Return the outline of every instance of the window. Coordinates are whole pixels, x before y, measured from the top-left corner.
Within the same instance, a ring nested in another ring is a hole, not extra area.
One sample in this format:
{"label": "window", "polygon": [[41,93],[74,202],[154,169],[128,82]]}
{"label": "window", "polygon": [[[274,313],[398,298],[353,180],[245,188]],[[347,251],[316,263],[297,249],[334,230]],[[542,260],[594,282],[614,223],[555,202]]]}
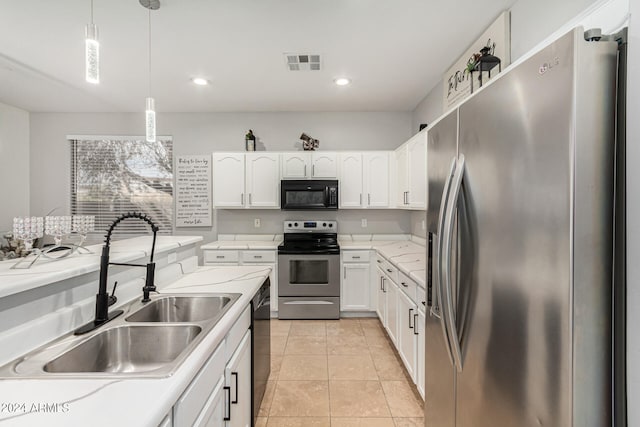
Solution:
{"label": "window", "polygon": [[[133,137],[84,137],[71,140],[71,215],[96,215],[95,235],[103,235],[114,220],[122,214],[134,211],[145,213],[159,226],[159,234],[171,234],[173,221],[173,164],[172,141],[170,137],[158,138],[158,142],[152,143]],[[114,231],[114,235],[122,238],[149,233],[150,229],[144,222],[135,220],[125,220]]]}

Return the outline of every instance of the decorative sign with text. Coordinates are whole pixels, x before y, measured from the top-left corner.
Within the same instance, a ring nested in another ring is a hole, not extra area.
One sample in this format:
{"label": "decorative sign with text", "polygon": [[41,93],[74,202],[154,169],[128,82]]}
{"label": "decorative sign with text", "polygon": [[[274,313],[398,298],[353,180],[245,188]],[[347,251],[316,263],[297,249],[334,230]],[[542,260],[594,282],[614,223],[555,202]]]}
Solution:
{"label": "decorative sign with text", "polygon": [[[467,69],[467,64],[469,60],[475,53],[479,53],[482,48],[486,46],[490,48],[493,55],[501,59],[502,70],[510,63],[510,16],[508,11],[504,11],[493,23],[470,47],[453,65],[443,76],[444,96],[443,102],[444,112],[456,105],[469,96],[471,92],[470,83],[471,74]],[[498,72],[497,68],[492,72],[492,76]],[[478,88],[476,83],[473,88]]]}
{"label": "decorative sign with text", "polygon": [[186,156],[177,156],[175,166],[176,187],[175,191],[176,205],[175,227],[191,227],[212,226],[211,197],[211,176],[212,170],[211,166],[212,162],[210,155],[190,155]]}

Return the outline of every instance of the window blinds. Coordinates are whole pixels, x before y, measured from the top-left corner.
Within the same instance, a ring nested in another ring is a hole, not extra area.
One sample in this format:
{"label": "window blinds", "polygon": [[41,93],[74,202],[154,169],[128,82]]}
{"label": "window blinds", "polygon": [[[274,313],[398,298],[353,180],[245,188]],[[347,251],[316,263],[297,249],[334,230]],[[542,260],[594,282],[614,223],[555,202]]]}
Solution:
{"label": "window blinds", "polygon": [[[171,234],[173,221],[173,163],[172,138],[159,138],[155,143],[145,142],[144,138],[103,137],[94,139],[71,139],[71,215],[96,215],[94,235],[103,235],[114,220],[122,214],[134,211],[145,213],[159,226],[159,234]],[[121,238],[150,233],[150,227],[142,221],[124,220],[114,231],[114,236]]]}

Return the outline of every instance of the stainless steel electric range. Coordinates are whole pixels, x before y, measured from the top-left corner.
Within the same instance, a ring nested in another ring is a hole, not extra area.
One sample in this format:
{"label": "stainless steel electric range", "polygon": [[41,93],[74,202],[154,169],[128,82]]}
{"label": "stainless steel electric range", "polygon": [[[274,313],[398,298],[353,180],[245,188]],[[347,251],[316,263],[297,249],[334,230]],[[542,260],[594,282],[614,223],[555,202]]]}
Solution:
{"label": "stainless steel electric range", "polygon": [[280,319],[338,319],[340,315],[340,250],[337,239],[337,222],[322,220],[290,220],[284,222],[284,242],[278,248],[278,309]]}

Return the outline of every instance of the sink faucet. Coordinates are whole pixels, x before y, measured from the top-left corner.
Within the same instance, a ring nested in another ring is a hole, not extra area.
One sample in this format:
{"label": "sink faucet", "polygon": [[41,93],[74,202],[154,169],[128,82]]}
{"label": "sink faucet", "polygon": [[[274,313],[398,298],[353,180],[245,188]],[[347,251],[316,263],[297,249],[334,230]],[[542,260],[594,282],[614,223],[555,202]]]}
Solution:
{"label": "sink faucet", "polygon": [[[157,290],[154,284],[155,268],[154,255],[157,231],[160,230],[147,215],[135,212],[129,212],[118,217],[110,226],[105,237],[105,244],[102,249],[100,263],[99,284],[99,288],[96,300],[95,319],[87,324],[79,328],[74,332],[77,336],[91,331],[117,317],[123,313],[123,310],[117,310],[110,313],[107,308],[117,301],[115,295],[108,296],[107,288],[108,266],[113,265],[141,267],[145,267],[146,271],[145,284],[143,288],[143,296],[142,303],[150,302],[149,293]],[[146,222],[150,225],[153,232],[153,237],[149,263],[145,265],[126,263],[115,263],[109,262],[109,257],[111,238],[114,229],[122,220],[136,218]],[[113,293],[115,294],[115,284]]]}

